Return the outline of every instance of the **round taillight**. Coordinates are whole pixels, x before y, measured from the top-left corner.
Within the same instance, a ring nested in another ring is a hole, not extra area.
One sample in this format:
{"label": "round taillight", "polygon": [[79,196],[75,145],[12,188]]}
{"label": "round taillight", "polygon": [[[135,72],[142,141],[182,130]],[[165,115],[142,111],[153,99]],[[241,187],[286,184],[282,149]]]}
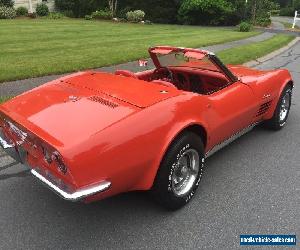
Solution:
{"label": "round taillight", "polygon": [[62,158],[58,152],[54,152],[52,155],[52,157],[51,157],[53,161],[55,161],[58,168],[60,172],[62,172],[64,174],[68,173],[67,172],[67,168],[62,159]]}
{"label": "round taillight", "polygon": [[52,162],[52,158],[51,155],[47,149],[43,147],[42,150],[43,148],[43,153],[45,161],[49,164],[53,163]]}

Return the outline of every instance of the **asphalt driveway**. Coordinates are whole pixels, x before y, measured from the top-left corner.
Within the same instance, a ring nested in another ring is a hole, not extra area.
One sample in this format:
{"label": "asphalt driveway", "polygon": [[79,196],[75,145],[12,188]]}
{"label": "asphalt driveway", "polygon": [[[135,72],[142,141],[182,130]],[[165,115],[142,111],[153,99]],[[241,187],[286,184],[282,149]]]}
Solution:
{"label": "asphalt driveway", "polygon": [[172,213],[165,211],[151,201],[145,193],[133,193],[120,195],[100,202],[88,205],[66,202],[35,181],[25,169],[18,165],[0,151],[0,249],[7,249],[235,249],[239,248],[239,235],[248,233],[259,234],[295,234],[300,234],[300,153],[300,91],[298,86],[300,82],[300,42],[297,45],[278,57],[259,66],[264,69],[271,68],[286,67],[292,72],[295,82],[293,105],[287,126],[281,132],[271,132],[258,127],[207,160],[206,171],[197,194],[189,205],[179,211]]}

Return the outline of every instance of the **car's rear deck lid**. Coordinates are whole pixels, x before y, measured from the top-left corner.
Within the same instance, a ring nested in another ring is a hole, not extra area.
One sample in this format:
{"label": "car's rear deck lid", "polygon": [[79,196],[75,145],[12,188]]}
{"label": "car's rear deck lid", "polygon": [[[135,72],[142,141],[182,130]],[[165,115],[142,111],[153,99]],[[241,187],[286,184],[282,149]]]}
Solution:
{"label": "car's rear deck lid", "polygon": [[86,88],[90,90],[110,96],[122,101],[136,106],[142,108],[148,107],[154,104],[172,97],[179,95],[181,93],[177,89],[153,83],[144,81],[131,77],[127,77],[119,76],[107,73],[97,72],[90,72],[85,74],[69,78],[65,80],[65,82],[77,87]]}

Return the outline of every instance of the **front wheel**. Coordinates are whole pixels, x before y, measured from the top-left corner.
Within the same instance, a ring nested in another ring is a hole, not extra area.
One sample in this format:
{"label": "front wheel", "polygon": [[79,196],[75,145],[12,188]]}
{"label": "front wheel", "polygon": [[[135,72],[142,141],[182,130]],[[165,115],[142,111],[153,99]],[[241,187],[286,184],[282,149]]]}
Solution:
{"label": "front wheel", "polygon": [[265,122],[266,127],[270,128],[274,130],[278,130],[282,129],[285,125],[287,121],[291,106],[292,94],[292,87],[291,85],[287,85],[282,92],[280,97],[275,111],[273,117],[269,120]]}
{"label": "front wheel", "polygon": [[155,199],[166,208],[173,210],[180,208],[189,202],[194,195],[198,187],[202,174],[204,162],[204,148],[200,137],[192,132],[185,132],[174,141],[168,150],[162,161],[155,180],[152,190]]}

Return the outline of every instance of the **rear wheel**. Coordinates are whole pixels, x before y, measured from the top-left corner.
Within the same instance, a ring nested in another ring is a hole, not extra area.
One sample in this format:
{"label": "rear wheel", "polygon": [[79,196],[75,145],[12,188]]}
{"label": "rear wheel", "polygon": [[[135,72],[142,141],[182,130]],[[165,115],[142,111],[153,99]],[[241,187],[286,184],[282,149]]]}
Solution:
{"label": "rear wheel", "polygon": [[161,204],[167,208],[173,210],[180,208],[189,202],[194,195],[198,187],[202,175],[204,162],[204,148],[200,137],[192,132],[185,132],[174,141],[168,150],[162,161],[155,180],[152,190],[155,199]]}
{"label": "rear wheel", "polygon": [[287,121],[291,105],[292,95],[292,87],[291,85],[287,85],[282,92],[282,93],[280,97],[275,111],[273,117],[269,120],[265,122],[266,127],[267,127],[274,130],[278,130],[282,129],[285,125]]}

